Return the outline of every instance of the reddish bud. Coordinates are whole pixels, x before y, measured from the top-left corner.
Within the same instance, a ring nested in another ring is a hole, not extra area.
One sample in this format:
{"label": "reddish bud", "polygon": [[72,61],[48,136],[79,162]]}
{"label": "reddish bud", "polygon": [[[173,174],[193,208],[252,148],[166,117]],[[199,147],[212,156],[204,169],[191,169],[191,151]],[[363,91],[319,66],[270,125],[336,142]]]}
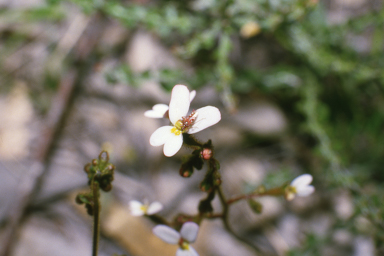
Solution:
{"label": "reddish bud", "polygon": [[90,163],[86,164],[84,167],[84,171],[87,173],[89,173],[91,165]]}
{"label": "reddish bud", "polygon": [[221,179],[220,178],[216,178],[214,181],[214,185],[217,186],[221,185]]}
{"label": "reddish bud", "polygon": [[187,178],[190,177],[193,173],[193,167],[188,165],[189,164],[183,164],[180,169],[179,172],[180,176],[185,177],[183,178]]}
{"label": "reddish bud", "polygon": [[109,164],[108,167],[109,172],[110,171],[114,171],[115,167],[113,164]]}
{"label": "reddish bud", "polygon": [[110,183],[100,188],[104,191],[107,192],[109,192],[112,188],[112,184]]}
{"label": "reddish bud", "polygon": [[201,155],[204,160],[208,160],[212,158],[213,153],[211,149],[207,148],[205,148],[201,151]]}
{"label": "reddish bud", "polygon": [[92,205],[90,204],[86,204],[87,214],[91,216],[93,216],[94,210]]}

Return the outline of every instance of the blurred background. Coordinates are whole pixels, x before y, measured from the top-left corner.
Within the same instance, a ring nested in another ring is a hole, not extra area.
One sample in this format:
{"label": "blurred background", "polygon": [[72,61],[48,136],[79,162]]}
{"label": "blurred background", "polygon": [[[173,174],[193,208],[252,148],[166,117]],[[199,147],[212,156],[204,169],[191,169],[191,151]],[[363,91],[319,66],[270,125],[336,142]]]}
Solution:
{"label": "blurred background", "polygon": [[[192,151],[184,148],[173,158],[164,157],[161,147],[151,147],[148,141],[152,132],[168,121],[144,118],[143,113],[157,103],[169,103],[170,91],[175,84],[184,84],[198,92],[191,106],[194,110],[210,104],[221,109],[222,120],[216,125],[198,134],[200,141],[212,139],[221,168],[223,189],[227,197],[249,192],[263,184],[268,188],[281,185],[304,173],[313,174],[316,191],[312,196],[287,202],[283,198],[267,197],[259,199],[264,208],[261,214],[254,214],[245,201],[235,204],[230,210],[230,222],[240,241],[225,231],[220,220],[203,220],[197,241],[193,246],[201,256],[241,255],[294,256],[363,256],[384,255],[384,71],[384,5],[382,0],[151,0],[0,0],[0,255],[31,256],[91,255],[92,219],[74,201],[76,194],[87,190],[87,177],[82,168],[104,149],[109,151],[116,170],[113,191],[102,195],[102,213],[100,255],[165,256],[175,254],[177,246],[168,245],[150,233],[155,224],[144,218],[131,217],[128,207],[129,200],[160,201],[166,208],[159,214],[170,221],[179,213],[196,214],[199,201],[207,195],[197,188],[206,170],[197,171],[188,179],[179,176],[181,157]],[[214,200],[215,212],[220,212],[219,202]]]}

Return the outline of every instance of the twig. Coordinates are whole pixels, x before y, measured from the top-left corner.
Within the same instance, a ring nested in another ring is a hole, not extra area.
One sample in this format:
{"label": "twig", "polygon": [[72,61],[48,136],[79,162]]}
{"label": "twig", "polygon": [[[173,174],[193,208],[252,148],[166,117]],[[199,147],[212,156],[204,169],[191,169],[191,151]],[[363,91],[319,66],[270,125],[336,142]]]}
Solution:
{"label": "twig", "polygon": [[100,201],[99,194],[99,187],[98,182],[92,182],[93,198],[94,198],[93,203],[94,203],[93,208],[94,217],[93,236],[92,256],[97,256],[98,254],[99,237],[100,221],[100,210],[99,199]]}
{"label": "twig", "polygon": [[2,245],[4,249],[2,255],[6,256],[10,255],[18,232],[18,227],[24,216],[25,210],[35,196],[39,191],[42,184],[43,177],[46,172],[45,164],[49,158],[49,153],[53,147],[54,141],[60,129],[60,124],[63,120],[64,114],[75,86],[75,73],[73,72],[63,78],[58,92],[55,98],[55,103],[48,114],[46,128],[45,136],[42,137],[35,157],[35,161],[27,173],[26,173],[18,186],[17,198],[13,200],[13,206],[10,210],[7,221],[9,222],[5,232],[5,238]]}
{"label": "twig", "polygon": [[[18,228],[25,216],[26,210],[40,190],[43,184],[44,176],[47,171],[46,165],[49,161],[52,150],[56,139],[59,135],[65,122],[66,114],[73,100],[74,92],[78,83],[78,79],[80,75],[79,68],[74,68],[62,77],[57,94],[53,101],[52,107],[47,115],[46,128],[36,152],[34,163],[26,174],[18,187],[18,198],[13,200],[13,206],[10,211],[8,216],[6,229],[4,233],[4,238],[0,246],[1,255],[6,256],[11,255],[18,232]],[[74,49],[76,56],[75,60],[80,63],[87,58],[96,44],[96,40],[103,30],[99,27],[97,22],[89,22],[87,29],[92,26],[97,28],[92,30],[90,34],[83,35]],[[87,45],[87,50],[84,51],[84,45]],[[100,19],[98,15],[93,18]]]}
{"label": "twig", "polygon": [[229,224],[228,218],[229,208],[229,206],[231,205],[227,204],[227,201],[221,189],[221,187],[217,187],[217,192],[219,196],[219,198],[223,208],[222,219],[225,229],[234,237],[238,240],[251,247],[255,252],[259,254],[260,253],[260,249],[251,243],[246,240],[242,237],[238,235],[234,232]]}

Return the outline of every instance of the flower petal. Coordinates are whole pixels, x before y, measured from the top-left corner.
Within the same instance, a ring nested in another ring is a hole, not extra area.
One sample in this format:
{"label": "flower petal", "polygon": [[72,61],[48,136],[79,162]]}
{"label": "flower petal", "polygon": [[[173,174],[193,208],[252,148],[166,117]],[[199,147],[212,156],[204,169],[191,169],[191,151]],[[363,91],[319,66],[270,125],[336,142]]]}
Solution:
{"label": "flower petal", "polygon": [[147,210],[147,215],[151,215],[156,213],[162,210],[163,209],[163,205],[159,202],[154,202],[150,204]]}
{"label": "flower petal", "polygon": [[197,116],[193,125],[189,130],[188,132],[189,134],[193,134],[198,132],[217,123],[221,120],[221,115],[219,109],[215,107],[211,106],[207,106],[196,110]]}
{"label": "flower petal", "polygon": [[164,144],[168,141],[172,134],[171,132],[172,126],[164,126],[159,128],[151,135],[150,140],[150,144],[153,146],[160,146]]}
{"label": "flower petal", "polygon": [[308,196],[314,192],[315,191],[315,187],[311,185],[307,185],[309,186],[304,186],[296,188],[296,194],[299,196],[303,197]]}
{"label": "flower petal", "polygon": [[170,134],[172,135],[168,137],[167,140],[164,145],[163,151],[165,156],[170,157],[176,154],[180,149],[183,143],[183,136],[182,134],[178,135],[176,135],[173,133]]}
{"label": "flower petal", "polygon": [[312,175],[308,174],[304,174],[297,177],[292,181],[290,185],[296,188],[296,189],[302,186],[304,186],[308,185],[312,182],[313,178]]}
{"label": "flower petal", "polygon": [[192,92],[191,90],[189,97],[189,101],[192,102],[196,95],[196,91],[194,89]]}
{"label": "flower petal", "polygon": [[185,222],[182,227],[180,231],[181,236],[182,238],[190,243],[192,243],[196,240],[199,228],[199,227],[196,223],[192,222]]}
{"label": "flower petal", "polygon": [[144,116],[151,118],[163,118],[165,113],[166,113],[169,107],[165,104],[157,104],[152,107],[152,110],[147,110],[144,114]]}
{"label": "flower petal", "polygon": [[170,121],[174,124],[180,119],[188,114],[190,103],[190,94],[188,88],[184,85],[175,85],[172,91],[170,103],[169,108],[169,115]]}
{"label": "flower petal", "polygon": [[129,206],[131,213],[131,215],[136,216],[140,216],[144,215],[145,212],[143,211],[141,207],[144,205],[140,202],[135,200],[133,200],[129,202]]}
{"label": "flower petal", "polygon": [[184,250],[180,248],[177,250],[176,255],[177,256],[199,256],[199,254],[195,251],[196,250],[192,247],[190,245],[188,250]]}
{"label": "flower petal", "polygon": [[165,242],[171,244],[176,244],[179,242],[180,238],[180,234],[175,230],[165,225],[158,225],[153,228],[153,232],[154,234]]}

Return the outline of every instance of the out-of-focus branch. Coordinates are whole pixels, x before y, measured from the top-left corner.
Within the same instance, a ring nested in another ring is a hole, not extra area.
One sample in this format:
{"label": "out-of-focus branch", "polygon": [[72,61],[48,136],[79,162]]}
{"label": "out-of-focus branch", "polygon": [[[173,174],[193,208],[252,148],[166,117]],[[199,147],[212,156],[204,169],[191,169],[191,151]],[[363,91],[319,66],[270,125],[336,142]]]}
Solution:
{"label": "out-of-focus branch", "polygon": [[[49,161],[55,142],[60,135],[63,125],[66,120],[66,114],[70,108],[76,94],[74,92],[79,85],[81,66],[85,66],[87,57],[91,54],[103,30],[104,23],[100,22],[102,16],[96,15],[92,18],[93,22],[88,22],[87,19],[82,19],[83,24],[77,24],[82,30],[75,33],[75,37],[70,46],[73,46],[74,56],[74,61],[79,65],[62,75],[57,93],[52,102],[52,106],[47,116],[44,130],[41,137],[35,152],[34,161],[29,171],[23,177],[18,187],[17,196],[14,200],[8,215],[5,229],[4,238],[0,245],[1,256],[6,256],[11,255],[19,231],[19,227],[26,215],[26,210],[42,187],[47,170],[46,166]],[[69,34],[62,38],[68,40]],[[67,54],[71,49],[66,49]]]}

